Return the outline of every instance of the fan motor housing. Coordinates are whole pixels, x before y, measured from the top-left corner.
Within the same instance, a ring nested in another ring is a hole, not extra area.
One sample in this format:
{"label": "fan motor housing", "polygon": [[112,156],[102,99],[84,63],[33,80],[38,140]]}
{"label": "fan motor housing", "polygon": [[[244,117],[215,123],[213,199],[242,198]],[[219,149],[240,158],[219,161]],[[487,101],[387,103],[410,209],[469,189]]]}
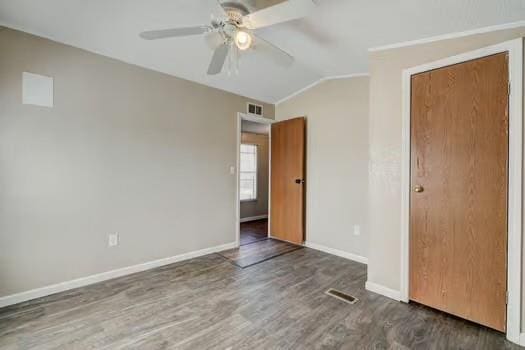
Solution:
{"label": "fan motor housing", "polygon": [[226,2],[222,3],[221,4],[226,13],[231,21],[238,23],[242,23],[242,17],[246,15],[250,12],[247,7],[240,3],[231,1],[230,2]]}

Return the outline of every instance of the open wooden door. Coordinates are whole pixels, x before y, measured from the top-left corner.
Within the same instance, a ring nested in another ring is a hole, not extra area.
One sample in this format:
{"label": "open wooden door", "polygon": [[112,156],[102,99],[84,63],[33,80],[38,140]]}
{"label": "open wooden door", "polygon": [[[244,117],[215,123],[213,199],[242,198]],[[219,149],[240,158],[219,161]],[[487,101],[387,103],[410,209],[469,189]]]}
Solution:
{"label": "open wooden door", "polygon": [[305,173],[305,118],[301,117],[272,124],[271,129],[271,180],[270,235],[274,238],[298,244],[304,244],[304,221]]}

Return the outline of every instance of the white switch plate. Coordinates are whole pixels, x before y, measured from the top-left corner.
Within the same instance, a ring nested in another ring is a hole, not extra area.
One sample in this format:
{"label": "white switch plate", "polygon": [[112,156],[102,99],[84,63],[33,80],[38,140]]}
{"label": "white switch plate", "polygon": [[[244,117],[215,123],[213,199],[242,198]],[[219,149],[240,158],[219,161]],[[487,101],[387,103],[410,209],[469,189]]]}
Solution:
{"label": "white switch plate", "polygon": [[112,233],[114,234],[109,234],[108,239],[108,246],[110,247],[117,246],[119,243],[119,237],[118,233]]}
{"label": "white switch plate", "polygon": [[235,166],[230,166],[230,174],[233,175],[235,174]]}
{"label": "white switch plate", "polygon": [[358,225],[354,225],[353,228],[353,232],[355,236],[359,236],[360,234],[360,226]]}

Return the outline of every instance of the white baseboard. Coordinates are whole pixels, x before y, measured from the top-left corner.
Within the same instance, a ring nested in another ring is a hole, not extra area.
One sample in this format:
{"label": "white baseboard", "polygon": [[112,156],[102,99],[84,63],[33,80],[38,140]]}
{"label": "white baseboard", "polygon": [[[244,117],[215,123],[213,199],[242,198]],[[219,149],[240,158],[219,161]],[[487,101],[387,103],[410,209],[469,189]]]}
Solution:
{"label": "white baseboard", "polygon": [[14,294],[2,297],[0,297],[0,307],[3,307],[46,296],[57,293],[84,286],[131,274],[182,261],[236,247],[236,243],[234,242],[213,247],[207,248],[178,255],[147,262],[105,272],[64,282]]}
{"label": "white baseboard", "polygon": [[401,294],[400,291],[392,289],[372,282],[367,281],[365,285],[366,290],[382,295],[400,302],[401,298]]}
{"label": "white baseboard", "polygon": [[368,263],[368,259],[365,257],[351,253],[336,249],[325,246],[315,243],[307,241],[306,240],[305,245],[306,247],[317,250],[344,258],[361,263],[366,264]]}
{"label": "white baseboard", "polygon": [[[518,342],[514,342],[517,344],[521,346],[525,346],[525,333],[521,333],[519,336]],[[511,341],[513,340],[508,339]]]}
{"label": "white baseboard", "polygon": [[240,223],[252,221],[264,219],[267,219],[268,217],[268,215],[267,214],[263,215],[255,216],[242,218],[240,219]]}

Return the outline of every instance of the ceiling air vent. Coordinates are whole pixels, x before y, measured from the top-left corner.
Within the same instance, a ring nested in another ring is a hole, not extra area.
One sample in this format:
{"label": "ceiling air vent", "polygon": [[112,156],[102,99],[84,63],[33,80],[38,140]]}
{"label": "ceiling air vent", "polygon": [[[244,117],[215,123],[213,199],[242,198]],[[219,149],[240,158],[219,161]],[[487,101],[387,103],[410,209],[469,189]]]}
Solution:
{"label": "ceiling air vent", "polygon": [[259,115],[257,116],[262,116],[263,112],[263,106],[252,103],[248,103],[247,106],[247,112],[250,114]]}

